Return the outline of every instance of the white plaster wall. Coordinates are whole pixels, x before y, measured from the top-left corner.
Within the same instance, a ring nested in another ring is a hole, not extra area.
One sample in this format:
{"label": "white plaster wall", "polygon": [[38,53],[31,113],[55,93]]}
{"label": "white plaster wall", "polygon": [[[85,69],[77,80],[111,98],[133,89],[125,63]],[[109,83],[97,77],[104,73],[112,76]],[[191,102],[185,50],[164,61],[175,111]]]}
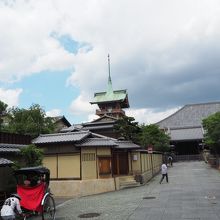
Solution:
{"label": "white plaster wall", "polygon": [[73,180],[55,181],[57,180],[50,181],[50,188],[52,193],[57,197],[78,197],[106,192],[115,191],[115,187],[114,178],[103,179],[83,180]]}

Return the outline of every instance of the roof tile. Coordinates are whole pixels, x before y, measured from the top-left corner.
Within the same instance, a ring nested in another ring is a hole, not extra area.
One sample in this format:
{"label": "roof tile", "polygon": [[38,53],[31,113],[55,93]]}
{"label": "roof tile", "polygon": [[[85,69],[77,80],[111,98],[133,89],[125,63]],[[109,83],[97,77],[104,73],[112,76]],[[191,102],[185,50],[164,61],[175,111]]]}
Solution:
{"label": "roof tile", "polygon": [[76,142],[80,141],[85,138],[91,134],[89,131],[82,131],[80,132],[73,132],[61,133],[49,134],[41,135],[32,141],[32,143],[37,144],[52,143],[69,142]]}

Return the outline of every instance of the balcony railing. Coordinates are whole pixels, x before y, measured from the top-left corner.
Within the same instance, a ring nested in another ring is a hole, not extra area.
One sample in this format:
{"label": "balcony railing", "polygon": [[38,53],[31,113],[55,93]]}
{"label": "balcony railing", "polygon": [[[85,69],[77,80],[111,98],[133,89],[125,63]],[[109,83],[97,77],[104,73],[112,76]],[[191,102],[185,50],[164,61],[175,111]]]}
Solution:
{"label": "balcony railing", "polygon": [[120,114],[125,115],[125,111],[121,109],[112,109],[111,111],[107,110],[98,110],[97,108],[96,113],[96,115],[100,115],[98,116],[102,115],[107,114]]}

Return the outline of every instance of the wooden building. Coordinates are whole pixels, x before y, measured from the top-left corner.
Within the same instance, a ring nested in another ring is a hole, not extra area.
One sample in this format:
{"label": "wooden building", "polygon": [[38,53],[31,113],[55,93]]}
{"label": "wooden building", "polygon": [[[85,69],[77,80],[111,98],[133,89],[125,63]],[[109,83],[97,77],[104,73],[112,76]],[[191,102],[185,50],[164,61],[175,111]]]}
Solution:
{"label": "wooden building", "polygon": [[147,151],[141,150],[139,146],[129,141],[122,141],[97,134],[87,131],[74,131],[71,132],[41,135],[32,141],[33,143],[40,148],[44,149],[45,156],[43,162],[44,166],[50,169],[51,173],[51,186],[53,193],[57,196],[79,196],[117,190],[121,187],[122,183],[121,176],[128,178],[128,176],[133,184],[140,184],[134,180],[136,176],[141,176],[142,181],[146,181],[159,171],[162,158],[161,154],[148,155]]}

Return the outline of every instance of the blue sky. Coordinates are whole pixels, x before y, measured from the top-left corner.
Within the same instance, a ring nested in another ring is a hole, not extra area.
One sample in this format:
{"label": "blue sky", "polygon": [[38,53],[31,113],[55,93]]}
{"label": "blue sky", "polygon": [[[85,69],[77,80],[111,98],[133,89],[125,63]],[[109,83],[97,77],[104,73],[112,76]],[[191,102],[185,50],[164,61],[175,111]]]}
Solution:
{"label": "blue sky", "polygon": [[55,0],[14,0],[0,1],[0,27],[2,31],[0,37],[0,99],[10,106],[17,106],[21,108],[28,108],[34,103],[41,105],[50,116],[64,115],[72,123],[77,123],[94,120],[96,106],[91,106],[89,101],[91,101],[95,92],[105,91],[107,87],[108,69],[107,56],[110,52],[111,60],[111,73],[113,85],[113,89],[127,89],[130,104],[130,108],[126,110],[126,114],[133,117],[140,123],[154,123],[168,116],[186,104],[220,101],[220,88],[219,84],[220,78],[220,28],[220,2],[216,0],[194,0],[184,0],[180,2],[175,0],[165,1],[141,0],[137,2],[124,0],[101,1]]}
{"label": "blue sky", "polygon": [[26,78],[21,81],[14,83],[12,88],[21,88],[24,90],[20,96],[19,106],[23,108],[29,108],[33,104],[39,104],[46,112],[52,109],[61,109],[61,115],[65,115],[67,119],[73,121],[73,117],[70,112],[69,106],[72,100],[77,97],[79,93],[78,89],[71,86],[66,85],[67,78],[69,77],[71,72],[67,70],[68,71],[54,72],[44,72],[37,74],[31,76]]}

